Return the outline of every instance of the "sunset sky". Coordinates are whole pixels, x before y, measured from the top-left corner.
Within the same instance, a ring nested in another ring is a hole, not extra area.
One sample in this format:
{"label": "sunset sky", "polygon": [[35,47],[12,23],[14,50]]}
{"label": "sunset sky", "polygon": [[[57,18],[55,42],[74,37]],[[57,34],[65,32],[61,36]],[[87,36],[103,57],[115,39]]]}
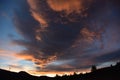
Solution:
{"label": "sunset sky", "polygon": [[93,65],[97,65],[99,67],[105,67],[115,63],[120,60],[120,0],[0,0],[0,68],[17,72],[21,71],[25,71],[29,73],[37,76],[42,75],[53,76],[57,74],[61,75],[64,74],[71,74],[74,72],[86,72],[90,71],[90,67]]}

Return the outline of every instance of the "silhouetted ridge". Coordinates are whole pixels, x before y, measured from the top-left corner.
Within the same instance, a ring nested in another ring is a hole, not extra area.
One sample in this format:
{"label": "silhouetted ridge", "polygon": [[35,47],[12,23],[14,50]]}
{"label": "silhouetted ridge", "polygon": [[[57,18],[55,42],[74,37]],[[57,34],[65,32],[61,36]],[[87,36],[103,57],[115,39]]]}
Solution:
{"label": "silhouetted ridge", "polygon": [[90,73],[82,74],[83,73],[79,74],[76,74],[76,73],[73,75],[62,75],[64,76],[55,75],[57,76],[53,78],[45,76],[37,77],[38,76],[33,76],[24,71],[20,71],[19,73],[9,71],[0,69],[0,80],[120,80],[120,62],[118,62],[115,66],[105,67],[106,68],[97,69],[96,66],[92,66],[91,72]]}

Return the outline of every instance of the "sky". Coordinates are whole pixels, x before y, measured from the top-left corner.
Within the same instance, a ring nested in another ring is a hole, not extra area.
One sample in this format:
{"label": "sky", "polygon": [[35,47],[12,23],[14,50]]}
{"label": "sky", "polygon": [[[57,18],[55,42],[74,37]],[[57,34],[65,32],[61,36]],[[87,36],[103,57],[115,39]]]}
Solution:
{"label": "sky", "polygon": [[43,75],[50,76],[55,76],[56,74],[60,75],[67,74],[71,74],[74,72],[89,72],[92,65],[95,65],[99,67],[105,67],[110,66],[112,63],[113,65],[120,60],[120,0],[10,0],[0,0],[0,68],[8,70],[17,72],[21,71],[25,71],[31,74],[39,76]]}

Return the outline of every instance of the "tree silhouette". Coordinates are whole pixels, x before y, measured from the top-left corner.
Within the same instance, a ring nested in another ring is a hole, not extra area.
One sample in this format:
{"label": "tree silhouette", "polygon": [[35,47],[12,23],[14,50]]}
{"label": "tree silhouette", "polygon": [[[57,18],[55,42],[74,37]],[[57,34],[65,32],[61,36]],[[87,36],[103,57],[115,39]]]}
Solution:
{"label": "tree silhouette", "polygon": [[116,62],[118,63],[115,65],[120,66],[120,62]]}
{"label": "tree silhouette", "polygon": [[97,70],[96,66],[94,64],[91,69],[91,72],[93,72]]}

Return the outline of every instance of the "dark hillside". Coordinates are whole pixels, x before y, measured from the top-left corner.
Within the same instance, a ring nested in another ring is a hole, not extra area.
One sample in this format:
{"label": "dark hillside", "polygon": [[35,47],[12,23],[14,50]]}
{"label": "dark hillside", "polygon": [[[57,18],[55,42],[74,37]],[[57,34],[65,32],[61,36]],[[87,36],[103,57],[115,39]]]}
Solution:
{"label": "dark hillside", "polygon": [[13,72],[5,70],[0,69],[0,80],[120,80],[120,63],[118,63],[114,66],[104,68],[98,69],[97,69],[89,73],[83,74],[66,75],[62,76],[63,77],[57,76],[53,78],[48,77],[44,76],[39,77],[33,76],[29,74],[26,72],[22,71],[18,73]]}

